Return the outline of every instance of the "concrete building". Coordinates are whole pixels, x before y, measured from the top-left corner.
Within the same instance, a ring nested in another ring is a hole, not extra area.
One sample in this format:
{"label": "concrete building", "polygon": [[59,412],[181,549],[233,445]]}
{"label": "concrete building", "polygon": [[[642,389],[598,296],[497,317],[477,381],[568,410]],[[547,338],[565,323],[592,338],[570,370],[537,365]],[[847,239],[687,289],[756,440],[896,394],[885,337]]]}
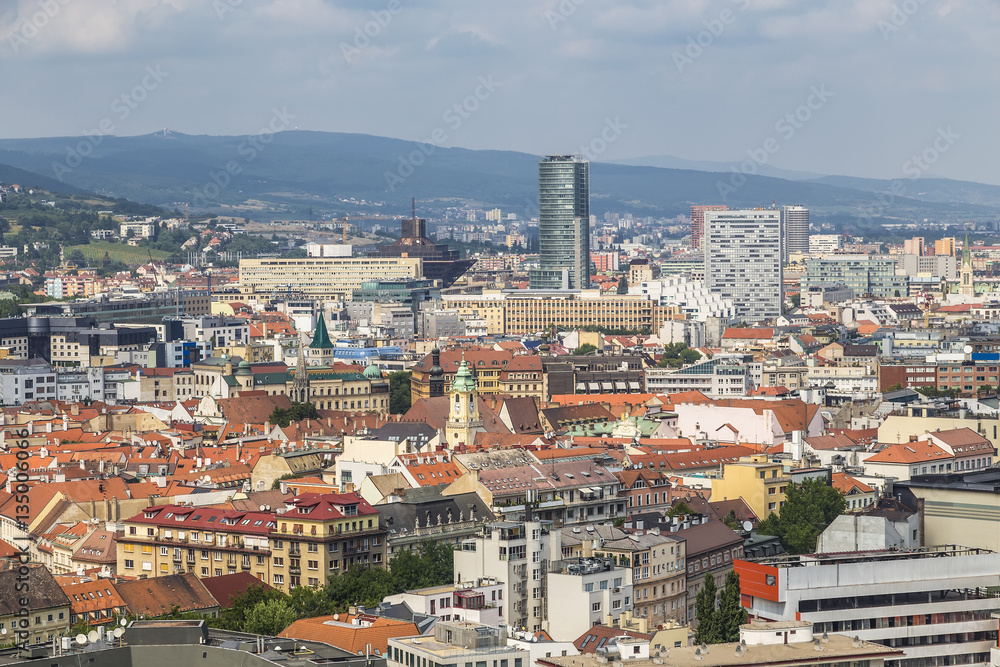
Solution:
{"label": "concrete building", "polygon": [[782,221],[785,238],[785,258],[792,254],[808,254],[810,250],[810,232],[809,209],[799,205],[781,207]]}
{"label": "concrete building", "polygon": [[318,257],[314,258],[275,258],[241,259],[239,272],[241,292],[247,295],[267,297],[273,294],[295,292],[311,298],[353,298],[353,291],[361,289],[364,283],[377,276],[380,280],[410,280],[423,278],[423,259],[406,257],[367,257],[363,258]]}
{"label": "concrete building", "polygon": [[442,621],[464,622],[495,627],[506,622],[504,592],[505,585],[493,578],[485,578],[459,584],[450,584],[408,591],[403,593],[386,597],[383,601],[395,604],[404,603],[415,613],[439,616]]}
{"label": "concrete building", "polygon": [[457,310],[465,318],[481,318],[486,321],[487,333],[510,335],[538,334],[553,325],[569,330],[586,326],[599,326],[612,329],[624,327],[656,331],[675,309],[661,306],[648,298],[640,295],[601,294],[599,290],[566,291],[513,290],[505,292],[485,292],[480,295],[444,295],[441,300],[445,307]]}
{"label": "concrete building", "polygon": [[706,211],[724,211],[729,208],[725,205],[692,205],[690,215],[690,226],[691,244],[690,246],[693,251],[699,251],[703,250],[704,227],[704,215]]}
{"label": "concrete building", "polygon": [[12,360],[0,362],[0,401],[5,406],[18,406],[28,401],[41,401],[56,400],[58,396],[57,376],[53,368],[42,359],[35,360]]}
{"label": "concrete building", "polygon": [[848,634],[832,635],[825,633],[819,636],[811,623],[794,621],[775,623],[768,623],[753,619],[750,623],[740,626],[740,642],[695,646],[674,646],[670,648],[651,649],[651,641],[659,641],[657,636],[653,640],[624,636],[615,637],[600,646],[596,652],[574,657],[552,657],[537,660],[540,667],[605,667],[610,664],[638,667],[658,667],[662,665],[673,667],[741,667],[752,665],[759,667],[882,667],[891,659],[898,659],[903,652],[872,643],[851,638]]}
{"label": "concrete building", "polygon": [[705,216],[705,280],[710,291],[734,302],[736,317],[750,323],[772,320],[780,316],[783,308],[783,261],[784,253],[781,214],[778,210],[757,209],[733,211],[706,211]]}
{"label": "concrete building", "polygon": [[923,276],[931,276],[951,281],[958,280],[958,262],[955,257],[948,255],[934,255],[926,256],[915,254],[903,254],[898,257],[897,262],[898,267],[908,276],[912,277]]}
{"label": "concrete building", "polygon": [[454,554],[455,583],[496,576],[505,586],[503,596],[507,603],[506,617],[510,625],[534,632],[544,629],[547,619],[547,610],[543,606],[547,598],[547,574],[551,563],[559,562],[562,557],[559,531],[551,531],[549,525],[534,520],[522,523],[496,522],[485,525],[482,535],[463,542]]}
{"label": "concrete building", "polygon": [[903,482],[896,482],[893,486],[893,495],[908,507],[915,508],[919,516],[922,533],[922,544],[946,544],[961,541],[973,547],[1000,551],[1000,538],[995,527],[1000,523],[1000,469],[991,469],[976,472],[936,475],[916,475]]}
{"label": "concrete building", "polygon": [[547,617],[546,630],[555,641],[569,641],[579,636],[589,628],[604,621],[608,615],[614,620],[632,608],[632,567],[617,567],[613,558],[566,558],[553,564],[546,578],[547,593],[542,602],[543,612]]}
{"label": "concrete building", "polygon": [[835,234],[823,234],[819,235],[810,235],[809,240],[809,254],[828,254],[838,252],[842,246],[842,236]]}
{"label": "concrete building", "polygon": [[838,255],[820,259],[810,259],[806,261],[806,274],[800,279],[800,291],[805,292],[811,287],[823,285],[844,285],[850,289],[856,297],[869,297],[883,298],[906,295],[908,290],[908,278],[904,275],[896,276],[896,263],[893,258],[871,255],[854,254],[850,255]]}
{"label": "concrete building", "polygon": [[578,156],[546,156],[539,161],[539,268],[529,273],[532,289],[585,289],[590,287],[590,229],[589,162]]}
{"label": "concrete building", "polygon": [[909,551],[893,551],[777,557],[736,562],[744,603],[751,615],[774,621],[812,621],[816,633],[841,633],[903,651],[903,656],[891,662],[898,667],[926,667],[989,663],[990,649],[997,643],[997,622],[990,616],[1000,610],[1000,599],[987,592],[988,588],[1000,585],[1000,554],[965,547],[946,545]]}
{"label": "concrete building", "polygon": [[691,280],[685,276],[674,275],[655,280],[638,283],[630,283],[629,293],[644,296],[664,307],[674,307],[689,320],[704,322],[713,317],[731,320],[735,317],[736,309],[734,301],[710,290],[704,282]]}
{"label": "concrete building", "polygon": [[389,638],[386,656],[386,667],[429,667],[433,665],[462,665],[475,664],[481,667],[495,661],[498,667],[528,667],[529,652],[518,647],[507,644],[507,633],[501,629],[470,622],[440,621],[434,625],[434,634],[411,637]]}

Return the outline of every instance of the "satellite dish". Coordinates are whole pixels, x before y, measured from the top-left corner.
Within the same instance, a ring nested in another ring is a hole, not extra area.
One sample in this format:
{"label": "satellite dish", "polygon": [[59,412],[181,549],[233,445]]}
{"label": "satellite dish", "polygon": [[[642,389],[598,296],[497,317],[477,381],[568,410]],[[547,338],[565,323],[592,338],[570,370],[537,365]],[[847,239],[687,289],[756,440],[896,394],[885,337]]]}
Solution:
{"label": "satellite dish", "polygon": [[751,521],[748,520],[743,522],[742,526],[745,531],[751,531],[753,527],[753,525]]}
{"label": "satellite dish", "polygon": [[0,629],[0,634],[5,635],[8,633],[7,628],[3,627],[5,628]]}
{"label": "satellite dish", "polygon": [[266,510],[266,505],[260,505],[259,508],[260,511],[262,512]]}
{"label": "satellite dish", "polygon": [[88,633],[87,638],[90,642],[97,642],[100,636],[99,634],[96,630],[92,630]]}
{"label": "satellite dish", "polygon": [[112,633],[113,634],[115,638],[120,638],[124,633],[124,629],[120,627],[119,628],[115,628]]}
{"label": "satellite dish", "polygon": [[81,646],[86,644],[87,642],[87,637],[86,635],[81,633],[82,634],[78,634],[75,638],[76,643]]}
{"label": "satellite dish", "polygon": [[966,354],[971,354],[973,351],[973,347],[970,345],[965,345],[962,351]]}
{"label": "satellite dish", "polygon": [[124,627],[125,626],[127,625],[127,618],[122,617],[120,621],[120,625]]}

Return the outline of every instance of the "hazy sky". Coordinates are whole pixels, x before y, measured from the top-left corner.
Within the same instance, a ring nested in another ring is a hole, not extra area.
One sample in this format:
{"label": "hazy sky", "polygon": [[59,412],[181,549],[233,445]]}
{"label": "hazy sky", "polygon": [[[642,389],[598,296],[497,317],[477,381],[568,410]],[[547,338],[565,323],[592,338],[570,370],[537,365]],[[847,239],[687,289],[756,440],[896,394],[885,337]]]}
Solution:
{"label": "hazy sky", "polygon": [[125,136],[168,128],[190,134],[248,134],[267,126],[279,109],[300,129],[366,133],[473,148],[511,149],[539,154],[578,153],[586,145],[597,160],[668,154],[694,160],[743,161],[751,155],[785,169],[892,178],[914,172],[1000,184],[994,157],[1000,141],[998,68],[1000,3],[977,0],[387,0],[0,0],[0,137],[77,135],[104,125]]}

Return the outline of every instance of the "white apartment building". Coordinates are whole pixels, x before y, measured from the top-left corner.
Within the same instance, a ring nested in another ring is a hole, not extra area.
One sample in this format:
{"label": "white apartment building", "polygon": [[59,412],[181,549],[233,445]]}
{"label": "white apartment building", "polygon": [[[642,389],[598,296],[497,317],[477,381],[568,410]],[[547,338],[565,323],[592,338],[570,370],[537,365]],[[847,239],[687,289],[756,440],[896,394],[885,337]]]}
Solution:
{"label": "white apartment building", "polygon": [[709,291],[735,303],[735,317],[751,324],[775,319],[783,313],[783,263],[784,249],[781,211],[770,209],[706,211],[704,215],[705,279]]}
{"label": "white apartment building", "polygon": [[711,316],[728,320],[735,317],[736,308],[733,300],[711,291],[703,281],[690,280],[686,276],[674,275],[651,281],[645,281],[629,288],[629,293],[645,296],[662,306],[678,306],[688,319],[705,323]]}
{"label": "white apartment building", "polygon": [[408,591],[400,594],[386,597],[383,601],[395,604],[404,603],[415,613],[435,615],[445,622],[456,621],[496,627],[505,622],[504,584],[492,578],[484,578],[473,581],[439,586]]}
{"label": "white apartment building", "polygon": [[805,621],[813,623],[815,633],[839,633],[904,651],[903,659],[886,661],[887,667],[943,667],[947,665],[989,665],[991,648],[997,645],[997,620],[990,617],[1000,611],[1000,599],[987,591],[1000,585],[1000,553],[952,545],[943,545],[912,550],[774,557],[751,562],[736,560],[735,567],[740,576],[744,602],[752,617],[776,621]]}
{"label": "white apartment building", "polygon": [[842,236],[835,234],[809,235],[809,254],[827,254],[834,253],[840,250],[842,246]]}
{"label": "white apartment building", "polygon": [[40,401],[57,400],[58,394],[57,375],[53,368],[42,360],[11,360],[0,363],[0,401],[5,406],[18,406],[29,401]]}
{"label": "white apartment building", "polygon": [[558,531],[550,531],[550,526],[536,520],[524,523],[496,522],[484,527],[483,535],[463,542],[454,554],[455,583],[494,576],[505,584],[503,596],[507,602],[506,617],[510,625],[536,632],[545,628],[548,597],[546,590],[546,577],[550,564],[561,560],[561,539]]}
{"label": "white apartment building", "polygon": [[553,565],[547,577],[548,596],[542,603],[547,609],[547,631],[555,641],[569,641],[582,635],[589,628],[604,621],[608,615],[615,621],[623,612],[632,610],[633,600],[632,567],[617,567],[613,558],[607,557],[568,558]]}

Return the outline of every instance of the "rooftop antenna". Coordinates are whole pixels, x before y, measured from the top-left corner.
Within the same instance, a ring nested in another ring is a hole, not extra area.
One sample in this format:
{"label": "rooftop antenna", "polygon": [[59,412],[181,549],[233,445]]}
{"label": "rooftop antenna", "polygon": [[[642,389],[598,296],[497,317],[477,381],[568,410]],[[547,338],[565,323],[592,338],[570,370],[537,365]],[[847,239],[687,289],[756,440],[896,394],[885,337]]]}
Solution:
{"label": "rooftop antenna", "polygon": [[415,197],[411,197],[412,220],[416,223],[415,202]]}

